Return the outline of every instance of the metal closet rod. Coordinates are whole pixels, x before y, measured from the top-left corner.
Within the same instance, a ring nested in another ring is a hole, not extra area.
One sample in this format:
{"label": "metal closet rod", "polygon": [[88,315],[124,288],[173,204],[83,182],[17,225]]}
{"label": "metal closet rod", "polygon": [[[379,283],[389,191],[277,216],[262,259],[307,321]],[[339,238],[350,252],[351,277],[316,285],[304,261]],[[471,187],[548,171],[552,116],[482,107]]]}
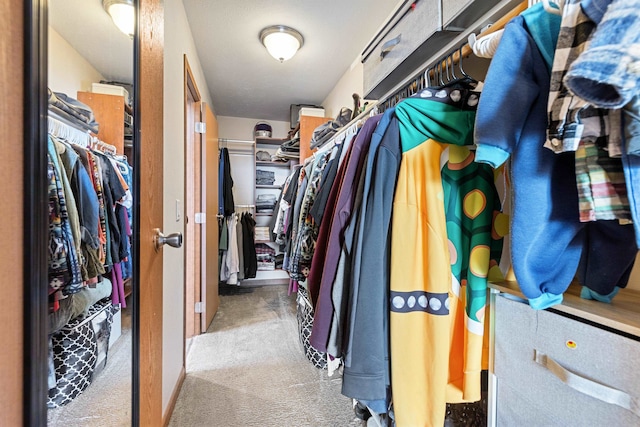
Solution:
{"label": "metal closet rod", "polygon": [[253,144],[251,145],[255,144],[255,141],[251,140],[230,139],[225,138],[218,138],[218,142],[223,143],[236,143]]}

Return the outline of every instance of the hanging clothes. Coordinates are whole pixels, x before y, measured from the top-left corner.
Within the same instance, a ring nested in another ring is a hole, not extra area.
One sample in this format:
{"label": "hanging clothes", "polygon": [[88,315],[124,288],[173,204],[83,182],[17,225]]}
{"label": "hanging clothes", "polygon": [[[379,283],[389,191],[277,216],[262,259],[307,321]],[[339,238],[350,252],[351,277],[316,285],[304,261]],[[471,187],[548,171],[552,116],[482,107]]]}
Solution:
{"label": "hanging clothes", "polygon": [[239,264],[240,264],[236,229],[238,221],[237,217],[235,214],[226,218],[227,227],[226,227],[228,235],[227,240],[227,249],[223,254],[220,275],[220,280],[225,282],[230,285],[234,285],[238,284],[238,280]]}
{"label": "hanging clothes", "polygon": [[352,258],[350,273],[350,286],[346,287],[348,309],[338,316],[338,323],[344,325],[343,338],[343,347],[344,368],[342,394],[364,402],[377,413],[386,413],[391,398],[390,391],[389,314],[390,246],[391,242],[390,228],[394,194],[401,157],[400,140],[398,121],[395,117],[395,108],[385,111],[373,134],[367,160],[366,174],[360,211],[352,219],[349,231],[355,233],[353,247],[350,251]]}
{"label": "hanging clothes", "polygon": [[226,147],[220,148],[219,157],[219,163],[218,202],[218,214],[225,216],[228,216],[235,212],[235,204],[233,194],[233,180],[231,172],[230,160],[228,150]]}
{"label": "hanging clothes", "polygon": [[291,276],[294,280],[305,281],[309,271],[317,237],[318,227],[314,221],[310,214],[310,210],[314,203],[322,175],[330,153],[328,152],[317,155],[311,165],[310,172],[308,176],[308,182],[304,191],[299,191],[303,193],[298,216],[298,224],[296,240],[293,244],[293,248],[290,268]]}
{"label": "hanging clothes", "polygon": [[[574,278],[581,264],[581,258],[598,247],[601,257],[589,257],[590,268],[584,274],[585,293],[601,300],[611,300],[619,288],[625,287],[628,279],[627,272],[634,262],[636,253],[633,228],[617,221],[580,223],[579,219],[575,153],[568,152],[549,155],[550,151],[539,147],[546,128],[546,106],[550,80],[549,73],[534,39],[529,33],[523,17],[515,17],[505,28],[505,32],[489,70],[480,102],[476,124],[477,160],[498,168],[511,155],[511,182],[513,186],[513,212],[511,218],[511,255],[513,268],[520,288],[533,308],[543,309],[562,302],[562,295]],[[623,228],[604,240],[598,240],[610,227]],[[607,275],[594,273],[608,271]]]}
{"label": "hanging clothes", "polygon": [[339,165],[337,174],[332,186],[325,208],[328,218],[321,222],[318,234],[318,237],[309,275],[307,279],[307,286],[309,297],[315,309],[319,296],[324,266],[328,252],[328,243],[333,220],[333,214],[343,180],[352,151],[354,144],[350,144],[347,148],[343,150],[344,159]]}
{"label": "hanging clothes", "polygon": [[332,285],[335,278],[340,251],[344,238],[344,231],[352,212],[359,177],[361,173],[373,132],[382,115],[377,115],[368,119],[363,126],[352,145],[351,154],[344,172],[332,217],[331,228],[327,242],[326,257],[323,267],[314,316],[314,324],[310,338],[311,345],[322,352],[326,352],[331,320],[333,313],[331,298]]}
{"label": "hanging clothes", "polygon": [[[460,87],[453,86],[436,92],[428,89],[420,97],[408,99],[396,106],[402,150],[402,159],[394,198],[391,245],[390,316],[391,374],[395,416],[399,425],[440,425],[444,422],[446,402],[476,401],[480,399],[480,365],[483,330],[469,329],[455,322],[460,303],[461,285],[452,275],[452,262],[466,254],[452,252],[455,246],[447,234],[446,200],[444,196],[441,166],[448,144],[459,145],[473,145],[473,125],[479,93]],[[476,350],[463,357],[474,357],[470,362],[471,370],[456,370],[450,363],[453,336],[460,333],[465,334],[465,342]],[[491,229],[492,203],[487,203],[486,195],[480,192],[471,201],[469,216],[488,215],[489,221],[483,225]],[[486,278],[489,270],[489,251],[481,246],[471,261],[477,275]],[[484,309],[483,305],[475,315],[483,321]],[[474,297],[480,297],[474,289]]]}
{"label": "hanging clothes", "polygon": [[[48,154],[53,167],[53,174],[49,179],[50,183],[55,183],[57,198],[54,198],[54,203],[58,203],[58,213],[54,214],[59,217],[60,230],[62,231],[61,236],[64,247],[65,258],[68,265],[69,279],[63,283],[59,283],[57,278],[53,283],[53,287],[62,288],[63,294],[69,294],[78,292],[82,289],[83,283],[81,266],[82,262],[81,256],[78,252],[80,237],[80,228],[75,201],[65,171],[61,166],[61,162],[53,140],[49,136],[48,141]],[[51,255],[50,262],[56,258],[60,259],[61,252],[56,249]],[[57,269],[54,261],[54,271]],[[57,273],[58,278],[61,273]]]}
{"label": "hanging clothes", "polygon": [[257,271],[257,258],[255,244],[255,229],[256,223],[251,213],[246,212],[242,214],[241,221],[243,228],[242,232],[243,238],[243,248],[244,278],[255,278]]}

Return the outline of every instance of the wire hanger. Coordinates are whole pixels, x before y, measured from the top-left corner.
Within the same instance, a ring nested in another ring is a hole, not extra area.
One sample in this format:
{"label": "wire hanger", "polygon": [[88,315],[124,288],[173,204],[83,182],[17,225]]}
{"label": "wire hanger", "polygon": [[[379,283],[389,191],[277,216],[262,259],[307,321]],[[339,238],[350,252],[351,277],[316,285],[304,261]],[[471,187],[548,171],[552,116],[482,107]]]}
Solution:
{"label": "wire hanger", "polygon": [[[452,80],[454,81],[458,79],[458,78],[455,73],[455,65],[453,57],[453,51],[448,57],[448,59],[450,60],[450,64]],[[449,62],[448,60],[448,64]]]}
{"label": "wire hanger", "polygon": [[427,88],[430,87],[432,87],[431,76],[430,74],[431,68],[429,67],[425,70],[424,75],[425,83]]}
{"label": "wire hanger", "polygon": [[462,74],[464,78],[471,78],[471,76],[466,73],[463,68],[463,59],[462,50],[465,44],[464,43],[459,47],[458,51],[459,55],[459,59],[458,63],[460,71]]}

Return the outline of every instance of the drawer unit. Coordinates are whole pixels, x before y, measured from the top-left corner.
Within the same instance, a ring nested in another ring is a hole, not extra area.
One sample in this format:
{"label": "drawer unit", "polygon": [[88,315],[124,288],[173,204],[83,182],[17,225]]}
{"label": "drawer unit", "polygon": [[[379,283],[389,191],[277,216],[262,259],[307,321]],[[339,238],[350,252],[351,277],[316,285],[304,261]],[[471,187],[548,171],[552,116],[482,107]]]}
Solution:
{"label": "drawer unit", "polygon": [[442,7],[443,21],[445,26],[452,22],[453,19],[461,12],[470,5],[481,2],[478,0],[447,0],[443,2],[443,9]]}
{"label": "drawer unit", "polygon": [[[363,59],[364,79],[365,94],[375,87],[392,72],[415,51],[418,47],[441,27],[440,0],[420,0],[415,5],[414,9],[409,8],[404,15],[378,44]],[[391,46],[396,39],[397,44]]]}
{"label": "drawer unit", "polygon": [[551,311],[536,311],[520,300],[500,293],[494,300],[494,346],[493,373],[496,379],[495,399],[497,411],[494,418],[498,426],[549,426],[553,425],[572,426],[614,426],[640,425],[640,371],[637,366],[640,355],[640,342],[624,336]]}
{"label": "drawer unit", "polygon": [[435,55],[446,48],[450,50],[462,44],[469,32],[478,31],[489,23],[494,22],[507,11],[519,4],[521,0],[419,0],[415,1],[403,0],[393,15],[365,49],[362,55],[365,99],[380,99],[408,78],[413,77],[413,73],[437,59]]}

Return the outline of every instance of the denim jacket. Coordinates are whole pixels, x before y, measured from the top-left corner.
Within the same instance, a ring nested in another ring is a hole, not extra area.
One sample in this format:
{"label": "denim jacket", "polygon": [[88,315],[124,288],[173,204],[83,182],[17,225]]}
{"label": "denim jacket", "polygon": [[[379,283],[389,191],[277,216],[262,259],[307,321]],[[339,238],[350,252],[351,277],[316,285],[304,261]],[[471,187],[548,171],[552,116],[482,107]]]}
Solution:
{"label": "denim jacket", "polygon": [[605,13],[608,7],[612,2],[614,0],[582,0],[580,4],[583,11],[589,18],[592,21],[596,24],[599,24],[602,20]]}
{"label": "denim jacket", "polygon": [[628,153],[640,155],[640,0],[615,0],[612,1],[592,37],[590,44],[571,66],[565,78],[565,83],[571,92],[595,106],[603,108],[620,108],[625,107],[626,143]]}

